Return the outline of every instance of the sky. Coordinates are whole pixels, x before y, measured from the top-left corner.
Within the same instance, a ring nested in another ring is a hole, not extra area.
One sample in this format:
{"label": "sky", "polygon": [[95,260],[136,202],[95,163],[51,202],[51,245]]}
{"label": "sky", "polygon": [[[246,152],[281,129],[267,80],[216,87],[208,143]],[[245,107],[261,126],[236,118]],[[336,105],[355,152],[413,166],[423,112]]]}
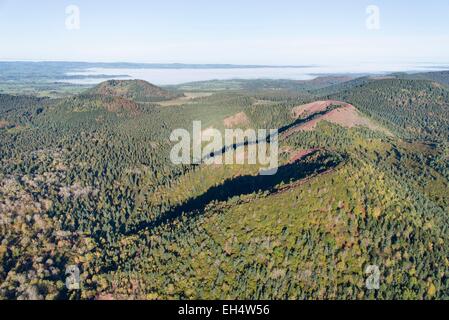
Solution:
{"label": "sky", "polygon": [[[389,64],[417,62],[430,63],[449,63],[449,0],[410,1],[400,0],[310,0],[306,1],[298,0],[157,0],[38,0],[0,0],[0,60],[41,60],[111,62],[186,63],[213,63],[291,65],[355,64],[368,62]],[[79,8],[79,28],[73,29],[73,11],[65,12],[70,4]],[[374,5],[379,9],[378,19],[367,8]]]}

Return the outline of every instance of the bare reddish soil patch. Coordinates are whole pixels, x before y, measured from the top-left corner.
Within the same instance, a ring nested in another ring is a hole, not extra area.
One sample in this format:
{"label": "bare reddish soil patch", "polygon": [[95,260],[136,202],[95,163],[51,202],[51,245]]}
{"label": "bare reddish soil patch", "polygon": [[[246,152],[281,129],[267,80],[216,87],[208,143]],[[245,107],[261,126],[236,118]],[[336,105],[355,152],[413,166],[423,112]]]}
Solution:
{"label": "bare reddish soil patch", "polygon": [[290,164],[302,159],[303,158],[315,152],[316,151],[321,150],[318,148],[312,148],[314,149],[302,150],[298,151],[291,157],[289,162]]}
{"label": "bare reddish soil patch", "polygon": [[102,295],[98,295],[95,299],[95,300],[102,301],[111,301],[115,300],[113,295],[111,294],[100,294]]}
{"label": "bare reddish soil patch", "polygon": [[367,127],[373,130],[384,130],[365,117],[352,105],[344,102],[331,100],[327,101],[320,101],[294,108],[294,115],[298,117],[304,114],[311,115],[326,111],[327,108],[333,105],[338,105],[338,107],[305,123],[293,128],[285,133],[286,138],[295,132],[302,131],[314,131],[319,122],[326,121],[339,125],[346,128],[351,128],[360,126]]}
{"label": "bare reddish soil patch", "polygon": [[9,124],[10,123],[5,120],[1,120],[0,118],[0,129],[7,127]]}
{"label": "bare reddish soil patch", "polygon": [[112,97],[110,98],[108,97],[103,99],[104,104],[105,102],[105,107],[108,112],[116,113],[127,112],[125,113],[130,113],[132,115],[137,115],[141,114],[139,106],[134,102],[130,100],[120,97]]}
{"label": "bare reddish soil patch", "polygon": [[368,119],[363,117],[357,110],[354,106],[347,104],[331,111],[310,121],[302,126],[301,126],[303,130],[314,130],[317,124],[321,121],[328,121],[332,123],[340,125],[347,128],[352,128],[358,126],[364,126],[375,130],[378,128],[371,123]]}
{"label": "bare reddish soil patch", "polygon": [[296,107],[292,109],[292,114],[294,118],[299,118],[299,117],[304,115],[305,116],[325,111],[327,108],[333,105],[346,105],[346,103],[334,100],[328,100],[324,101],[318,101],[311,103],[299,106]]}
{"label": "bare reddish soil patch", "polygon": [[250,121],[244,112],[240,112],[233,116],[224,119],[224,123],[225,127],[230,128],[240,125],[244,125],[249,124]]}

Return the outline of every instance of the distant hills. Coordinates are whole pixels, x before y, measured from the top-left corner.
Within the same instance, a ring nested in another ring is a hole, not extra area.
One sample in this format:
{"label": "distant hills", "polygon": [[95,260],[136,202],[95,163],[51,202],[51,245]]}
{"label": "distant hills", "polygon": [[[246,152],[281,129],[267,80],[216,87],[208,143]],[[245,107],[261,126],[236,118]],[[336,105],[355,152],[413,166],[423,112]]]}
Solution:
{"label": "distant hills", "polygon": [[169,91],[142,80],[108,80],[110,81],[103,82],[85,92],[85,94],[106,96],[119,97],[138,102],[154,102],[168,100],[183,96],[183,94]]}
{"label": "distant hills", "polygon": [[[283,299],[449,299],[449,284],[447,271],[449,199],[449,89],[442,83],[445,73],[427,75],[412,75],[434,79],[407,80],[400,75],[369,76],[348,81],[344,78],[319,78],[311,81],[271,80],[214,81],[192,86],[184,99],[169,100],[167,104],[142,102],[177,96],[171,87],[160,88],[144,81],[108,81],[69,96],[46,98],[0,94],[0,236],[0,299]],[[168,139],[175,128],[192,129],[192,121],[201,121],[205,136],[209,130],[279,128],[279,171],[273,176],[261,176],[257,165],[174,165],[170,158],[173,145]],[[68,291],[64,286],[67,264],[79,266],[83,273],[83,290],[78,293]],[[379,266],[381,290],[373,291],[365,287],[367,266]]]}
{"label": "distant hills", "polygon": [[[299,69],[312,67],[310,66],[280,66],[258,65],[211,64],[192,64],[170,63],[165,64],[137,63],[100,63],[78,62],[46,61],[39,62],[23,61],[0,61],[0,84],[4,82],[25,83],[34,83],[39,82],[50,83],[55,81],[62,82],[70,81],[74,79],[84,79],[88,78],[93,79],[97,78],[112,79],[127,77],[130,75],[124,74],[108,74],[108,69],[123,69],[124,73],[126,69],[242,69],[277,68],[297,68]],[[94,68],[100,68],[105,69],[105,74],[93,75],[83,75],[78,73],[89,70]]]}
{"label": "distant hills", "polygon": [[[341,100],[352,104],[366,114],[376,119],[405,138],[410,138],[434,141],[439,140],[447,140],[449,133],[449,122],[447,116],[449,109],[449,91],[447,87],[434,81],[426,80],[411,80],[392,78],[388,78],[376,80],[368,80],[364,78],[340,85],[340,89],[337,93],[327,96],[328,98]],[[339,86],[335,86],[332,91]]]}
{"label": "distant hills", "polygon": [[413,74],[402,73],[394,74],[395,77],[400,79],[417,80],[428,80],[437,82],[449,86],[449,71],[440,71],[436,72],[429,72]]}
{"label": "distant hills", "polygon": [[320,89],[326,87],[343,83],[353,80],[355,78],[348,76],[324,76],[309,80],[270,79],[242,79],[220,80],[213,80],[193,82],[172,86],[175,89],[184,91],[193,90],[220,91],[228,90],[249,91],[274,90],[277,91],[282,90],[284,91],[297,92]]}
{"label": "distant hills", "polygon": [[77,95],[59,100],[59,109],[77,113],[82,112],[94,112],[102,110],[123,116],[134,116],[139,115],[149,107],[144,104],[155,102],[165,101],[185,96],[184,94],[170,91],[161,88],[143,80],[110,80],[101,83]]}

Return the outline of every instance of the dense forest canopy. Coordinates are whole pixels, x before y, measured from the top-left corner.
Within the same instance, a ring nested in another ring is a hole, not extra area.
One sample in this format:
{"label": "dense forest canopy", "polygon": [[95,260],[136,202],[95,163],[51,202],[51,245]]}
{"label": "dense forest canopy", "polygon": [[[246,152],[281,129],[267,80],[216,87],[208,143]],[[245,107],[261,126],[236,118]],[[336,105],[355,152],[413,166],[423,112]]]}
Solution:
{"label": "dense forest canopy", "polygon": [[[85,91],[75,88],[72,93],[46,97],[0,94],[0,299],[96,299],[119,298],[152,299],[238,299],[423,299],[449,299],[449,164],[449,93],[444,74],[437,75],[352,78],[340,77],[303,82],[261,80],[195,83],[163,89],[141,82],[109,82]],[[258,175],[258,167],[253,165],[174,165],[170,160],[170,133],[177,128],[191,128],[193,120],[201,120],[204,128],[224,130],[236,115],[244,116],[245,122],[232,121],[233,126],[241,128],[289,128],[288,134],[280,135],[280,171],[268,180]],[[82,291],[68,290],[65,285],[66,267],[75,264],[81,271]],[[366,288],[365,268],[377,264],[381,273],[379,291]],[[349,114],[373,126],[351,125],[336,116],[345,108],[345,102],[357,109]],[[312,102],[334,100],[318,111]]]}

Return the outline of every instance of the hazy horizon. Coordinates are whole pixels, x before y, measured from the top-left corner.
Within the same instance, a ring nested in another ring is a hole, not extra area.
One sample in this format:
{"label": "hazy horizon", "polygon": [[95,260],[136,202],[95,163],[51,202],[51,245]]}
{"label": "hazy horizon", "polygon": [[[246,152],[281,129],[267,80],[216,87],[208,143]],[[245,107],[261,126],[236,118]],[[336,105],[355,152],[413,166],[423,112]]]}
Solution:
{"label": "hazy horizon", "polygon": [[[355,75],[378,74],[385,74],[397,72],[418,72],[442,70],[446,68],[434,68],[430,66],[407,65],[385,66],[377,66],[369,65],[367,66],[336,66],[296,67],[268,67],[238,68],[234,67],[230,68],[155,68],[137,68],[133,69],[123,68],[93,68],[78,72],[70,72],[66,75],[73,76],[79,75],[86,77],[78,80],[74,79],[67,82],[79,84],[96,84],[109,79],[138,79],[145,80],[158,85],[174,85],[191,82],[214,80],[224,80],[243,79],[247,80],[264,79],[307,80],[311,80],[321,76]],[[102,74],[115,75],[116,77],[95,78]],[[125,73],[128,77],[122,77]]]}
{"label": "hazy horizon", "polygon": [[[449,64],[429,63],[412,63],[390,64],[369,63],[359,64],[342,64],[287,66],[275,65],[271,66],[266,65],[210,64],[192,64],[174,63],[158,64],[125,62],[105,63],[66,61],[0,61],[0,65],[5,80],[16,80],[27,81],[27,79],[36,79],[37,73],[44,77],[40,79],[48,83],[53,81],[76,84],[93,85],[110,79],[123,80],[136,79],[145,80],[157,85],[177,85],[186,83],[216,80],[251,80],[258,79],[281,80],[311,80],[318,77],[333,76],[344,76],[357,77],[369,75],[385,75],[398,72],[412,73],[448,70]],[[50,76],[48,70],[53,70]]]}

